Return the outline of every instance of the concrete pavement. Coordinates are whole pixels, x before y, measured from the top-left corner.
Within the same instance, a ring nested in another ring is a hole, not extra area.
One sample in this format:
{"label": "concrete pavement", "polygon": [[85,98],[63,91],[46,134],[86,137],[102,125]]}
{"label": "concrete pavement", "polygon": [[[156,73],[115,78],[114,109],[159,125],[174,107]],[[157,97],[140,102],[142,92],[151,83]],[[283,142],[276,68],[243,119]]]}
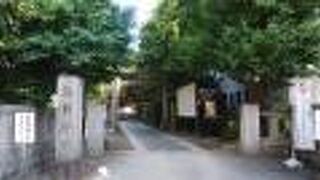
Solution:
{"label": "concrete pavement", "polygon": [[107,153],[105,157],[87,160],[64,167],[58,167],[55,170],[40,174],[36,174],[22,178],[28,180],[55,180],[59,179],[74,180],[165,180],[259,180],[307,180],[311,179],[307,173],[289,171],[281,167],[280,163],[260,157],[247,157],[234,153],[219,151],[207,151],[176,137],[164,133],[138,122],[121,122],[120,126],[129,138],[135,148],[135,151],[123,151]]}
{"label": "concrete pavement", "polygon": [[[308,180],[307,174],[300,172],[295,172],[289,171],[283,168],[280,163],[263,157],[248,157],[242,156],[236,153],[226,152],[217,150],[215,151],[207,151],[176,137],[164,133],[139,123],[129,122],[123,122],[122,126],[128,131],[128,135],[135,139],[136,146],[143,146],[142,151],[138,152],[134,155],[127,158],[127,162],[120,165],[110,166],[114,171],[114,178],[121,179],[141,179],[152,179],[156,180],[161,179],[184,180],[192,180],[196,179],[201,180]],[[126,171],[126,173],[120,173]]]}

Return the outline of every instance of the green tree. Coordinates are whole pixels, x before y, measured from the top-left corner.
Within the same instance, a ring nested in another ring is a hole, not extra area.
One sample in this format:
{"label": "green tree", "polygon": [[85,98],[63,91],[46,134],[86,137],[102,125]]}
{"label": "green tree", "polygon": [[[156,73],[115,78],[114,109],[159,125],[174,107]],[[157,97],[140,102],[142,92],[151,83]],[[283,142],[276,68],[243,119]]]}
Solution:
{"label": "green tree", "polygon": [[319,47],[320,39],[318,18],[319,5],[316,1],[282,0],[273,1],[269,0],[256,0],[238,1],[234,0],[224,1],[217,0],[213,1],[207,0],[194,1],[188,0],[163,1],[154,18],[146,27],[142,37],[142,69],[146,69],[153,74],[166,75],[165,79],[172,83],[176,83],[173,79],[178,78],[177,82],[186,79],[195,79],[212,70],[217,72],[224,73],[245,84],[252,93],[250,101],[261,103],[268,87],[272,88],[275,86],[284,85],[289,78],[295,75],[304,74],[308,64],[317,64],[319,60]]}
{"label": "green tree", "polygon": [[54,90],[56,76],[62,72],[79,74],[85,78],[89,87],[97,82],[110,80],[117,72],[120,66],[124,65],[127,57],[127,49],[130,38],[128,31],[131,25],[130,12],[122,11],[108,0],[95,0],[91,1],[79,0],[66,0],[62,1],[48,0],[14,0],[0,5],[0,62],[1,86],[0,90],[1,98],[6,101],[15,101],[18,99],[25,99],[42,104],[47,102],[49,96]]}
{"label": "green tree", "polygon": [[308,6],[308,2],[302,3],[296,7],[294,1],[279,1],[267,4],[262,3],[267,1],[252,1],[251,7],[246,4],[236,4],[237,7],[241,7],[247,11],[237,13],[236,17],[226,16],[224,21],[228,23],[222,27],[213,55],[219,64],[217,66],[221,72],[225,72],[230,76],[246,84],[251,95],[249,100],[255,102],[262,102],[268,90],[274,88],[285,85],[288,79],[293,76],[305,74],[307,64],[313,64],[319,62],[319,54],[316,53],[320,42],[319,25],[315,24],[315,20],[316,14],[310,13],[315,11],[317,6]]}

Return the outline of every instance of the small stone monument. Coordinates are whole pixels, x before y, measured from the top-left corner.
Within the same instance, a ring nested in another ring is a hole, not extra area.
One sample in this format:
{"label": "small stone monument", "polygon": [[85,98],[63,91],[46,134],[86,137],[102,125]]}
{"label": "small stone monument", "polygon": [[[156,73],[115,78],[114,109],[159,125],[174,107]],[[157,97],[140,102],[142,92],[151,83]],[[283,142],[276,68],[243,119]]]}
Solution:
{"label": "small stone monument", "polygon": [[58,102],[57,104],[55,118],[56,116],[55,135],[55,152],[56,160],[60,162],[71,161],[82,157],[83,137],[82,131],[83,127],[82,123],[83,119],[83,90],[84,84],[82,79],[76,76],[67,75],[63,74],[58,77],[57,86],[57,96]]}

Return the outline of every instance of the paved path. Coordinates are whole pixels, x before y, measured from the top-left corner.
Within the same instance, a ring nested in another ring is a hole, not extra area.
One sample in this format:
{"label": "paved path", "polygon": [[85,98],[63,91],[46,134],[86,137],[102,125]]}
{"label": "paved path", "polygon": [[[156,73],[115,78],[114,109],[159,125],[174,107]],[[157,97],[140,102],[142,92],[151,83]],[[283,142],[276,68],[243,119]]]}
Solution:
{"label": "paved path", "polygon": [[115,179],[119,179],[160,180],[233,180],[303,180],[308,179],[301,174],[287,171],[277,163],[263,158],[244,157],[234,153],[217,151],[208,151],[204,150],[175,137],[163,133],[140,123],[125,122],[121,125],[127,130],[128,135],[134,139],[135,147],[139,146],[140,152],[126,158],[125,163],[116,164],[110,167]]}
{"label": "paved path", "polygon": [[234,153],[217,151],[207,151],[178,138],[166,134],[137,122],[122,122],[121,127],[129,137],[136,149],[135,151],[114,152],[106,155],[106,157],[82,163],[81,167],[71,169],[61,168],[50,174],[36,175],[29,178],[33,180],[39,179],[44,180],[68,179],[73,180],[83,179],[84,180],[174,180],[310,180],[302,173],[285,171],[279,164],[267,159],[241,156]]}

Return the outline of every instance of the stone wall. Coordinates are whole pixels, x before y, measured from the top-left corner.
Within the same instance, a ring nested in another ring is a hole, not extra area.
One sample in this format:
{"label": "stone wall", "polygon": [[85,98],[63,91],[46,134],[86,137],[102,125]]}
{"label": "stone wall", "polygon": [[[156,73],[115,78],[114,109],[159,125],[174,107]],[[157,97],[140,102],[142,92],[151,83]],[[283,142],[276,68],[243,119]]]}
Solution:
{"label": "stone wall", "polygon": [[36,165],[36,167],[43,169],[48,167],[55,163],[55,133],[54,129],[55,127],[55,120],[54,111],[52,110],[47,110],[44,112],[38,112],[38,120],[36,124],[37,134],[37,138],[35,146],[36,148],[36,152],[38,159]]}
{"label": "stone wall", "polygon": [[30,106],[20,105],[0,105],[0,162],[0,179],[5,179],[11,176],[16,176],[28,172],[36,167],[45,167],[48,162],[53,162],[54,154],[54,147],[51,139],[54,137],[52,131],[54,124],[53,117],[48,113],[36,113],[36,139],[34,143],[30,144],[19,144],[15,143],[14,134],[15,129],[14,124],[14,114],[17,112],[36,112],[35,108]]}

